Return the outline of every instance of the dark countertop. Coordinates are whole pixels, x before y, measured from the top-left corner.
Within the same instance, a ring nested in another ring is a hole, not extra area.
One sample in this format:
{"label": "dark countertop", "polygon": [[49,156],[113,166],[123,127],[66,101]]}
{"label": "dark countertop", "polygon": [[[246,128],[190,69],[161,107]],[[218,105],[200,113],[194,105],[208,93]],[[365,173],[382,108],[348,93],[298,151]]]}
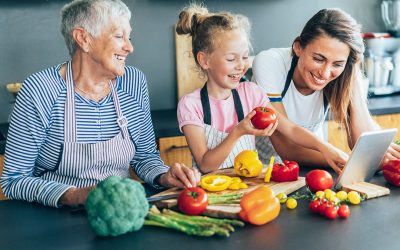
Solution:
{"label": "dark countertop", "polygon": [[[176,109],[169,109],[165,110],[157,110],[151,111],[152,119],[155,132],[156,138],[165,137],[169,137],[178,136],[182,135],[178,127],[177,117],[176,113]],[[382,115],[387,114],[400,113],[400,95],[393,95],[395,96],[375,97],[369,99],[368,107],[372,115]],[[4,154],[5,141],[3,140],[6,134],[8,127],[8,123],[0,123],[0,154]]]}
{"label": "dark countertop", "polygon": [[[391,190],[391,195],[365,201],[359,206],[350,206],[351,213],[348,219],[344,220],[339,218],[333,221],[326,219],[319,215],[312,214],[309,210],[307,201],[300,200],[298,206],[295,210],[288,210],[283,206],[277,219],[263,226],[255,226],[247,225],[243,228],[237,229],[229,238],[215,237],[205,238],[188,236],[182,233],[168,229],[145,226],[139,231],[116,237],[96,237],[88,224],[86,213],[71,213],[68,208],[57,209],[20,201],[0,201],[0,229],[1,249],[136,249],[162,249],[167,250],[190,249],[194,250],[233,249],[305,249],[309,250],[318,249],[334,250],[341,249],[400,249],[400,242],[398,238],[399,227],[397,223],[399,219],[400,189],[386,184],[382,176],[378,175],[373,178],[372,183],[388,186]],[[304,168],[301,175],[305,174]]]}

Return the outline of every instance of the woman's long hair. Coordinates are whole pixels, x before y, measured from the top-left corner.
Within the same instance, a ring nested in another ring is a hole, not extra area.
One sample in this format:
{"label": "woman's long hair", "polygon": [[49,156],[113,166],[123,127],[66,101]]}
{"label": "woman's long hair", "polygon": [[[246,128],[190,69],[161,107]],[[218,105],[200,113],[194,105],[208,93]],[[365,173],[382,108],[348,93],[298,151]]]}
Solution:
{"label": "woman's long hair", "polygon": [[[303,49],[311,42],[321,36],[327,36],[338,40],[346,44],[350,48],[350,52],[346,64],[344,71],[334,80],[327,85],[323,90],[323,92],[329,102],[333,118],[341,124],[345,126],[347,134],[350,135],[350,107],[352,103],[352,95],[361,93],[354,93],[355,84],[360,84],[359,80],[361,75],[361,67],[363,59],[364,48],[364,44],[361,33],[361,27],[350,15],[339,9],[322,9],[308,21],[302,31],[300,36],[296,38],[294,42],[298,42]],[[291,52],[296,56],[293,51]]]}

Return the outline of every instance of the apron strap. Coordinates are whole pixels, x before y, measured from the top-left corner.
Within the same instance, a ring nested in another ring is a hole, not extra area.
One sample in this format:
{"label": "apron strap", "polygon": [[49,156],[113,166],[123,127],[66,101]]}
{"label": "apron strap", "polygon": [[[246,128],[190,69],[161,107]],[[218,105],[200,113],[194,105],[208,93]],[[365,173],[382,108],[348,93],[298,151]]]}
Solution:
{"label": "apron strap", "polygon": [[[207,83],[206,85],[205,83],[200,92],[201,100],[204,116],[203,120],[205,124],[211,125],[211,110],[208,93],[207,88]],[[244,114],[242,105],[239,94],[238,93],[236,89],[232,89],[231,92],[232,92],[235,108],[238,119],[239,122],[244,119]]]}
{"label": "apron strap", "polygon": [[[123,138],[128,138],[128,131],[127,129],[128,121],[121,111],[121,109],[118,96],[113,84],[112,83],[111,79],[109,82],[109,86],[111,90],[113,98],[115,110],[116,110],[117,117],[117,121],[118,125],[120,128]],[[114,85],[117,86],[117,84]]]}
{"label": "apron strap", "polygon": [[[73,81],[72,64],[72,60],[67,63],[66,75],[67,97],[65,104],[64,132],[64,142],[76,142],[77,138],[76,126],[75,103],[75,94]],[[127,128],[128,123],[126,117],[124,117],[120,107],[119,99],[116,91],[113,85],[111,79],[109,82],[109,86],[111,90],[113,98],[115,108],[117,116],[117,122],[122,134],[123,138],[127,138],[128,133]]]}
{"label": "apron strap", "polygon": [[[283,99],[290,85],[291,81],[292,80],[295,68],[297,66],[298,60],[299,59],[297,56],[293,56],[290,69],[289,70],[288,75],[287,75],[284,88],[281,94],[281,98]],[[328,108],[329,103],[327,98],[326,97],[326,96],[323,92],[323,99],[324,111],[324,115],[326,116]]]}
{"label": "apron strap", "polygon": [[73,82],[72,65],[72,61],[67,62],[66,71],[66,79],[67,93],[67,97],[65,103],[65,109],[64,114],[65,112],[64,125],[64,142],[76,142],[77,138],[76,133],[76,126],[75,103],[75,94]]}

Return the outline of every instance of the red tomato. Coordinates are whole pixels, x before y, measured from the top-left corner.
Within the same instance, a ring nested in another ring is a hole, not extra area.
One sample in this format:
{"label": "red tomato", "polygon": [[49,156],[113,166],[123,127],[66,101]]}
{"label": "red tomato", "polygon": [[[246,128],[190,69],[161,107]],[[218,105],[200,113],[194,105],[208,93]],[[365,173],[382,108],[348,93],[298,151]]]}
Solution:
{"label": "red tomato", "polygon": [[322,215],[325,215],[325,211],[330,205],[329,206],[328,202],[322,202],[318,208],[318,213]]}
{"label": "red tomato", "polygon": [[317,199],[317,200],[312,201],[309,205],[309,207],[313,214],[314,213],[318,213],[319,211],[319,207],[321,204],[320,200]]}
{"label": "red tomato", "polygon": [[338,212],[338,210],[336,206],[330,206],[325,209],[325,211],[324,216],[329,219],[333,220],[336,219]]}
{"label": "red tomato", "polygon": [[267,107],[258,107],[254,109],[256,112],[256,113],[251,119],[251,121],[254,127],[258,129],[264,129],[268,127],[271,123],[274,124],[276,123],[277,119],[276,113],[271,109]]}
{"label": "red tomato", "polygon": [[208,199],[207,194],[204,190],[199,187],[194,187],[190,188],[185,188],[180,194],[178,198],[178,207],[180,211],[188,215],[196,215],[200,214],[205,211],[206,208],[208,204]]}
{"label": "red tomato", "polygon": [[350,209],[348,205],[341,205],[338,210],[338,215],[343,218],[347,218],[350,214]]}
{"label": "red tomato", "polygon": [[391,160],[382,166],[384,178],[390,183],[393,185],[398,186],[400,186],[400,159],[394,159],[396,160]]}
{"label": "red tomato", "polygon": [[333,184],[333,179],[331,175],[331,174],[324,170],[317,169],[309,172],[306,176],[306,184],[313,193],[317,192],[318,191],[322,191],[326,189],[331,189],[331,188]]}
{"label": "red tomato", "polygon": [[284,160],[283,164],[275,164],[273,165],[273,169],[271,175],[271,179],[272,181],[281,182],[295,181],[298,179],[299,173],[299,166],[297,162],[293,161]]}

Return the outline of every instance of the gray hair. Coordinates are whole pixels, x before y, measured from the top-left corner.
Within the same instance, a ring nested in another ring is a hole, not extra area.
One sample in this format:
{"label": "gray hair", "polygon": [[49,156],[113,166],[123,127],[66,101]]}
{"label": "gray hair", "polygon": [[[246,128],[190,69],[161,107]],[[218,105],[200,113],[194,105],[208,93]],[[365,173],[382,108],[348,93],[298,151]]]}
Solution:
{"label": "gray hair", "polygon": [[110,21],[121,16],[126,16],[129,20],[131,17],[131,13],[127,6],[121,0],[74,0],[63,7],[61,11],[61,32],[64,37],[69,53],[71,57],[76,53],[77,45],[72,35],[72,32],[75,28],[80,27],[84,29],[94,37],[98,37],[101,33],[103,28],[108,25]]}

